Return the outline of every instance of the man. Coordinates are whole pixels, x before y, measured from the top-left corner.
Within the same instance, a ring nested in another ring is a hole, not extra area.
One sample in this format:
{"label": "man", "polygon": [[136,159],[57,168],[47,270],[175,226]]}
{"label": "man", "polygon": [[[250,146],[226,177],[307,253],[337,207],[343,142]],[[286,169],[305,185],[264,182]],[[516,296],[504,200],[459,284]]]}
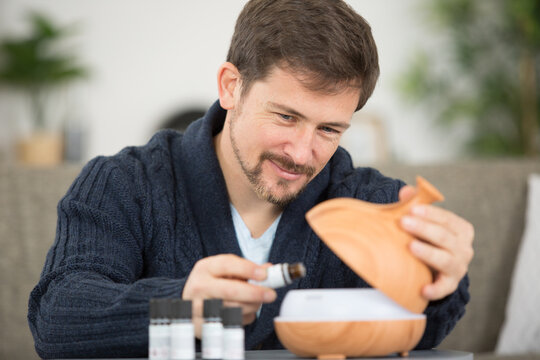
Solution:
{"label": "man", "polygon": [[[30,297],[28,317],[38,353],[43,357],[80,357],[145,356],[147,352],[148,301],[151,297],[181,297],[194,300],[194,320],[200,326],[203,298],[222,298],[226,304],[243,307],[247,349],[280,349],[271,321],[277,314],[285,292],[292,288],[341,287],[364,287],[369,286],[348,268],[316,237],[304,219],[305,213],[319,202],[336,197],[353,197],[377,203],[387,203],[411,196],[413,189],[370,168],[353,169],[349,155],[338,144],[342,133],[349,127],[352,114],[363,106],[373,91],[379,72],[376,48],[368,23],[343,2],[323,0],[253,0],[247,4],[239,17],[227,59],[217,74],[219,98],[206,115],[188,128],[184,135],[172,131],[158,132],[146,146],[126,149],[114,157],[98,157],[87,165],[59,204],[57,238],[47,257],[42,277]],[[411,252],[434,269],[434,282],[422,290],[428,300],[426,331],[418,348],[436,347],[463,314],[468,297],[466,272],[472,256],[473,226],[456,215],[433,206],[419,206],[402,219],[403,228],[419,239],[411,244]],[[264,280],[266,263],[299,262],[306,264],[307,277],[289,287],[275,290],[247,283],[247,279]]]}

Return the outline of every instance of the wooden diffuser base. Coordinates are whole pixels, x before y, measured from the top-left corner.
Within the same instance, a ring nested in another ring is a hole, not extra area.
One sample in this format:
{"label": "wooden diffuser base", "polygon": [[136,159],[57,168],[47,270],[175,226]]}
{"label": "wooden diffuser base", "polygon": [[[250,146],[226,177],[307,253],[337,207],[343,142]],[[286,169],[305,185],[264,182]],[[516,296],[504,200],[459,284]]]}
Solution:
{"label": "wooden diffuser base", "polygon": [[416,346],[424,332],[426,319],[365,321],[345,321],[299,322],[275,321],[275,328],[279,339],[285,347],[299,357],[337,358],[371,356],[382,356],[394,353],[405,354]]}

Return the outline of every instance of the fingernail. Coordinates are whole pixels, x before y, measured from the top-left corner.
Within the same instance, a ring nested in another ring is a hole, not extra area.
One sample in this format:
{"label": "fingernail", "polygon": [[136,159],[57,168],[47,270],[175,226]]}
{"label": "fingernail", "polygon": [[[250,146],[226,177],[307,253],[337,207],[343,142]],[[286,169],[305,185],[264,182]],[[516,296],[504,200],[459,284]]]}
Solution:
{"label": "fingernail", "polygon": [[415,224],[416,226],[416,221],[414,218],[407,216],[403,216],[401,220],[402,225],[406,228],[410,228],[408,229],[414,228]]}
{"label": "fingernail", "polygon": [[428,299],[431,299],[433,295],[433,291],[432,291],[431,287],[427,286],[423,288],[423,296]]}
{"label": "fingernail", "polygon": [[416,205],[411,208],[411,213],[417,215],[421,216],[425,215],[426,211],[426,209],[424,206],[420,205]]}
{"label": "fingernail", "polygon": [[264,301],[267,302],[272,302],[275,298],[275,292],[271,291],[266,291],[264,294]]}
{"label": "fingernail", "polygon": [[417,254],[420,253],[421,249],[421,245],[420,245],[419,241],[413,240],[410,244],[410,249],[413,253]]}
{"label": "fingernail", "polygon": [[267,274],[266,269],[260,268],[256,268],[254,272],[254,277],[259,280],[262,280],[266,278]]}

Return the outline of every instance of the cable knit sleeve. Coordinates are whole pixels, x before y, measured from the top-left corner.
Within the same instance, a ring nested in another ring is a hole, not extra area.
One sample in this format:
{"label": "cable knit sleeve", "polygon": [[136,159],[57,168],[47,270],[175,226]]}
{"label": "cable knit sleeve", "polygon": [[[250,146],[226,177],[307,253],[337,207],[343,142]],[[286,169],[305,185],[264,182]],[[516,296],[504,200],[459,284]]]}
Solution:
{"label": "cable knit sleeve", "polygon": [[[148,302],[151,297],[180,296],[185,282],[185,278],[153,277],[146,275],[146,255],[148,248],[157,246],[152,243],[153,233],[152,206],[148,198],[150,189],[144,167],[136,159],[122,162],[115,158],[100,157],[92,161],[85,167],[58,206],[58,221],[55,242],[48,254],[41,279],[30,295],[28,320],[38,354],[44,358],[138,356],[147,356]],[[158,257],[161,249],[153,249]]]}
{"label": "cable knit sleeve", "polygon": [[467,274],[460,282],[456,291],[441,300],[430,302],[428,306],[424,312],[427,318],[426,328],[422,338],[415,349],[429,349],[437,347],[451,331],[455,326],[458,321],[465,313],[465,306],[468,302],[470,298],[468,290],[469,286],[469,279]]}

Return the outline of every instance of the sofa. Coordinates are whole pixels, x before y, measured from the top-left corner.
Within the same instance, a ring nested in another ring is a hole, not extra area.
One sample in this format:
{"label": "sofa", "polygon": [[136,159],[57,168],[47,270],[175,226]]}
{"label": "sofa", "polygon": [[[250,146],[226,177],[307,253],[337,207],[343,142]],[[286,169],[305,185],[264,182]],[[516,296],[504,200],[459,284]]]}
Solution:
{"label": "sofa", "polygon": [[[494,351],[505,317],[505,309],[510,288],[511,279],[523,231],[527,189],[527,178],[530,173],[540,173],[540,161],[508,159],[508,160],[477,161],[417,166],[394,164],[386,164],[376,167],[389,176],[401,178],[414,185],[416,175],[420,174],[439,188],[446,198],[442,206],[458,213],[473,223],[476,231],[475,247],[475,257],[469,268],[471,300],[467,307],[466,314],[439,348],[475,352],[475,359],[540,359],[540,354],[508,355],[496,355]],[[80,170],[80,166],[65,166],[53,168],[26,168],[3,162],[0,166],[0,284],[0,359],[30,359],[37,358],[26,319],[28,296],[39,277],[47,251],[53,243],[56,223],[56,205]]]}

